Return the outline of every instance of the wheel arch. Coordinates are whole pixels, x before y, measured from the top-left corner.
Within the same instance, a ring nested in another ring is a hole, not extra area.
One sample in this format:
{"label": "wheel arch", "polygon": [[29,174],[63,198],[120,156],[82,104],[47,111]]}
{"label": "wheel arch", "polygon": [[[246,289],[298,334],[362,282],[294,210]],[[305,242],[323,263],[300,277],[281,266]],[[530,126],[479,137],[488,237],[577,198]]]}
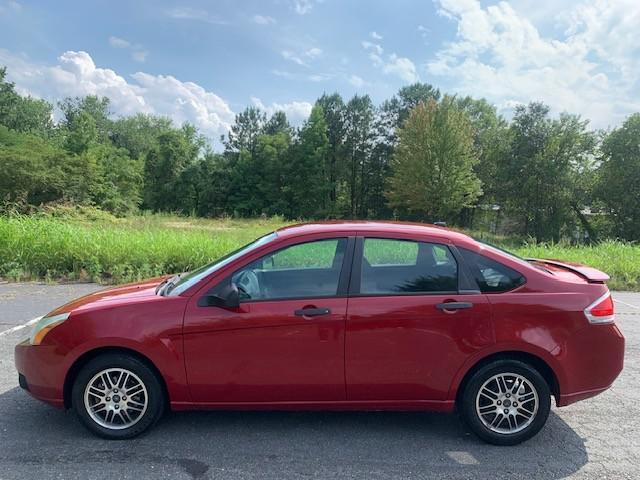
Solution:
{"label": "wheel arch", "polygon": [[133,349],[125,347],[108,346],[95,348],[85,352],[76,359],[68,370],[65,379],[63,387],[63,394],[64,408],[69,410],[72,406],[72,393],[73,385],[77,376],[80,371],[89,361],[101,355],[116,353],[125,354],[135,358],[142,362],[153,371],[160,382],[162,390],[166,400],[167,409],[170,404],[170,400],[166,380],[157,367],[148,357]]}
{"label": "wheel arch", "polygon": [[470,379],[474,373],[484,366],[496,360],[517,360],[527,364],[536,369],[546,381],[549,388],[557,403],[560,396],[560,385],[556,373],[550,365],[542,358],[532,353],[522,351],[510,350],[508,351],[501,351],[490,354],[478,360],[468,369],[459,383],[455,392],[455,403],[458,405],[465,388]]}

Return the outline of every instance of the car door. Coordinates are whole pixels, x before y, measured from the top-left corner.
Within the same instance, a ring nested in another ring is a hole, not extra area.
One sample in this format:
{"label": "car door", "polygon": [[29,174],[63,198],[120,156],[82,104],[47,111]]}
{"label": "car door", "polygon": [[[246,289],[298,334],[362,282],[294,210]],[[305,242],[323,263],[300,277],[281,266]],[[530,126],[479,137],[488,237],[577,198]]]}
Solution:
{"label": "car door", "polygon": [[348,277],[355,239],[341,238],[326,238],[294,244],[269,253],[237,270],[213,288],[213,293],[232,282],[238,286],[241,299],[239,309],[227,309],[219,307],[199,306],[197,297],[190,301],[185,315],[184,344],[187,374],[193,401],[210,403],[339,401],[345,399],[344,370],[344,333],[346,314]]}
{"label": "car door", "polygon": [[490,317],[490,307],[485,296],[476,290],[467,288],[474,285],[466,274],[456,249],[451,245],[437,241],[416,241],[411,238],[377,237],[357,238],[347,320],[345,368],[348,400],[365,401],[401,401],[422,400],[441,401],[446,399],[452,379],[467,357],[493,341]]}

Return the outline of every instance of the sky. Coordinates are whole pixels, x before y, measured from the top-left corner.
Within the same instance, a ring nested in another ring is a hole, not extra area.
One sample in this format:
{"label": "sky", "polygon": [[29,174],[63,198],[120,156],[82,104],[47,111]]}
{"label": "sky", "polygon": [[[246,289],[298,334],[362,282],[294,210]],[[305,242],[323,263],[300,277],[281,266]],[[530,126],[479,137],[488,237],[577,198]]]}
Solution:
{"label": "sky", "polygon": [[640,111],[640,0],[523,0],[501,1],[456,0],[315,0],[117,1],[50,1],[0,0],[0,61],[21,93],[53,101],[69,96],[94,95],[109,96],[115,116],[142,112],[168,116],[178,123],[191,122],[212,140],[227,132],[236,114],[251,104],[270,112],[283,109],[294,125],[303,123],[320,94],[338,92],[347,98],[355,94],[369,94],[377,105],[394,94],[401,87],[418,81],[429,83],[448,93],[488,99],[508,118],[516,105],[539,99],[550,105],[554,114],[567,111],[590,119],[592,128],[611,128],[619,125],[629,113]]}

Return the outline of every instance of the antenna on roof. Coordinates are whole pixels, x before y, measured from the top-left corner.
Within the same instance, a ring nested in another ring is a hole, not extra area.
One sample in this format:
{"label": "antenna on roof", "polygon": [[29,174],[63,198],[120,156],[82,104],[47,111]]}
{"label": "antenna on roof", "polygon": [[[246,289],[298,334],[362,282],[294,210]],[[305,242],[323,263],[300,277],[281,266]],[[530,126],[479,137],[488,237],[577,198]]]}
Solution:
{"label": "antenna on roof", "polygon": [[436,221],[438,222],[434,222],[433,225],[440,227],[447,227],[447,223],[443,221]]}

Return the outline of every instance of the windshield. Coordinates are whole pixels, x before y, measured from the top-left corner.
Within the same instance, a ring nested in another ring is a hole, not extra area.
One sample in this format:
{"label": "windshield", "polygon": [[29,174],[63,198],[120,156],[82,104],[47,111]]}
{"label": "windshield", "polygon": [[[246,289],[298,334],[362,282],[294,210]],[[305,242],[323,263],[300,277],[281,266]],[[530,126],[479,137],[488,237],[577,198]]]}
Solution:
{"label": "windshield", "polygon": [[218,259],[213,262],[183,275],[170,286],[167,290],[167,294],[174,296],[180,294],[206,277],[237,259],[253,250],[270,242],[277,237],[276,233],[272,232]]}

